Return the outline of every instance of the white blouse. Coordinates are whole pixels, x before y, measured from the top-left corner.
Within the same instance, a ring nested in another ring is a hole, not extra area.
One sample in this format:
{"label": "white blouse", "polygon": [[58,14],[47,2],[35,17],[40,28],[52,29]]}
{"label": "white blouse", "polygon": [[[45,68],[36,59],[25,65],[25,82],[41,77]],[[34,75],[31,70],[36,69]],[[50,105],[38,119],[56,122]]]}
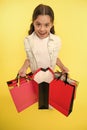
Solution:
{"label": "white blouse", "polygon": [[39,68],[44,68],[51,67],[49,68],[54,69],[56,64],[56,62],[58,55],[61,45],[61,41],[59,37],[55,35],[50,33],[50,34],[47,38],[41,39],[34,33],[36,32],[31,33],[33,34],[27,36],[24,40],[25,52],[26,50],[27,58],[29,59],[30,63],[30,68],[32,72],[34,72]]}
{"label": "white blouse", "polygon": [[51,67],[50,59],[50,55],[49,54],[47,45],[49,38],[49,37],[42,39],[40,39],[35,33],[34,41],[34,45],[33,49],[32,49],[35,56],[37,62],[38,68],[44,68]]}

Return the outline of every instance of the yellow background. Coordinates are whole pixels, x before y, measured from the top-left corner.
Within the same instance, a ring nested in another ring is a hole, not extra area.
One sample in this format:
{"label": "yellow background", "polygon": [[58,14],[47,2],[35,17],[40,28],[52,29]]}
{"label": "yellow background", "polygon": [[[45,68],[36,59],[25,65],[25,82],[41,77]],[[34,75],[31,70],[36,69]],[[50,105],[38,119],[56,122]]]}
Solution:
{"label": "yellow background", "polygon": [[[87,0],[0,0],[0,130],[36,130],[34,129],[41,130],[49,130],[47,129],[54,130],[87,130],[87,52]],[[19,69],[23,63],[26,57],[26,54],[25,54],[23,42],[24,42],[24,38],[27,34],[28,29],[31,22],[32,13],[35,7],[41,3],[47,4],[49,5],[53,8],[55,15],[55,26],[56,34],[60,36],[62,40],[62,47],[59,56],[65,65],[69,68],[70,72],[69,72],[71,77],[76,80],[79,81],[79,85],[78,85],[76,98],[74,103],[73,112],[68,116],[70,117],[66,117],[62,114],[54,109],[52,110],[47,110],[41,111],[37,109],[37,103],[18,114],[14,105],[7,86],[6,81],[10,80],[16,77],[16,75]]]}

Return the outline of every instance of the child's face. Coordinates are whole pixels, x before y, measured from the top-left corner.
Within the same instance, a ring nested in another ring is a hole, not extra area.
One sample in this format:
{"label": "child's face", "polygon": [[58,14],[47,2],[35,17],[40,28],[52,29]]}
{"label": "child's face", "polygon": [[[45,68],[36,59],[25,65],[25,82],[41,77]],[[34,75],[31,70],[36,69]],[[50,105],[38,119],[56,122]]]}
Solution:
{"label": "child's face", "polygon": [[35,19],[33,23],[34,25],[34,29],[38,37],[42,39],[47,37],[49,35],[50,31],[50,29],[51,29],[53,25],[51,21],[51,19],[49,15],[39,15],[36,20]]}

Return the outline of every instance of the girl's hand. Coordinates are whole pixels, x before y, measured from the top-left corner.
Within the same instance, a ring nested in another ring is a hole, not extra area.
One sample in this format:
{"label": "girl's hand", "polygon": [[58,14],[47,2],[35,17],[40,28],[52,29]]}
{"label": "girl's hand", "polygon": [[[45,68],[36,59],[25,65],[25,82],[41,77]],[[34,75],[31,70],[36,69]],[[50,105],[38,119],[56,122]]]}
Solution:
{"label": "girl's hand", "polygon": [[26,69],[25,68],[21,68],[18,73],[20,75],[18,76],[25,77],[26,75]]}
{"label": "girl's hand", "polygon": [[69,71],[69,69],[67,67],[63,66],[61,70],[63,74],[64,73],[68,73]]}
{"label": "girl's hand", "polygon": [[26,76],[26,72],[29,66],[29,59],[26,59],[23,65],[19,71],[18,74],[19,72],[19,76],[24,77]]}
{"label": "girl's hand", "polygon": [[59,58],[57,58],[56,64],[60,69],[62,72],[63,73],[68,73],[69,71],[69,69],[63,65],[63,64]]}

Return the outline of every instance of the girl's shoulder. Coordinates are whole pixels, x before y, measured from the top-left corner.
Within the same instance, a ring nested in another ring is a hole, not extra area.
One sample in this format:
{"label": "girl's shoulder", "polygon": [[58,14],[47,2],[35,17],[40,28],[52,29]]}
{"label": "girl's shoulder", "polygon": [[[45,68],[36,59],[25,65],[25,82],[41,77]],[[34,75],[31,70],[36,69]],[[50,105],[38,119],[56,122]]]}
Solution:
{"label": "girl's shoulder", "polygon": [[61,38],[57,35],[50,33],[50,39],[51,39],[55,41],[61,42]]}
{"label": "girl's shoulder", "polygon": [[32,39],[34,37],[34,33],[32,33],[32,34],[25,37],[25,39]]}
{"label": "girl's shoulder", "polygon": [[31,43],[32,45],[34,37],[34,33],[30,34],[32,35],[28,35],[24,38],[24,42],[25,46],[30,46]]}

